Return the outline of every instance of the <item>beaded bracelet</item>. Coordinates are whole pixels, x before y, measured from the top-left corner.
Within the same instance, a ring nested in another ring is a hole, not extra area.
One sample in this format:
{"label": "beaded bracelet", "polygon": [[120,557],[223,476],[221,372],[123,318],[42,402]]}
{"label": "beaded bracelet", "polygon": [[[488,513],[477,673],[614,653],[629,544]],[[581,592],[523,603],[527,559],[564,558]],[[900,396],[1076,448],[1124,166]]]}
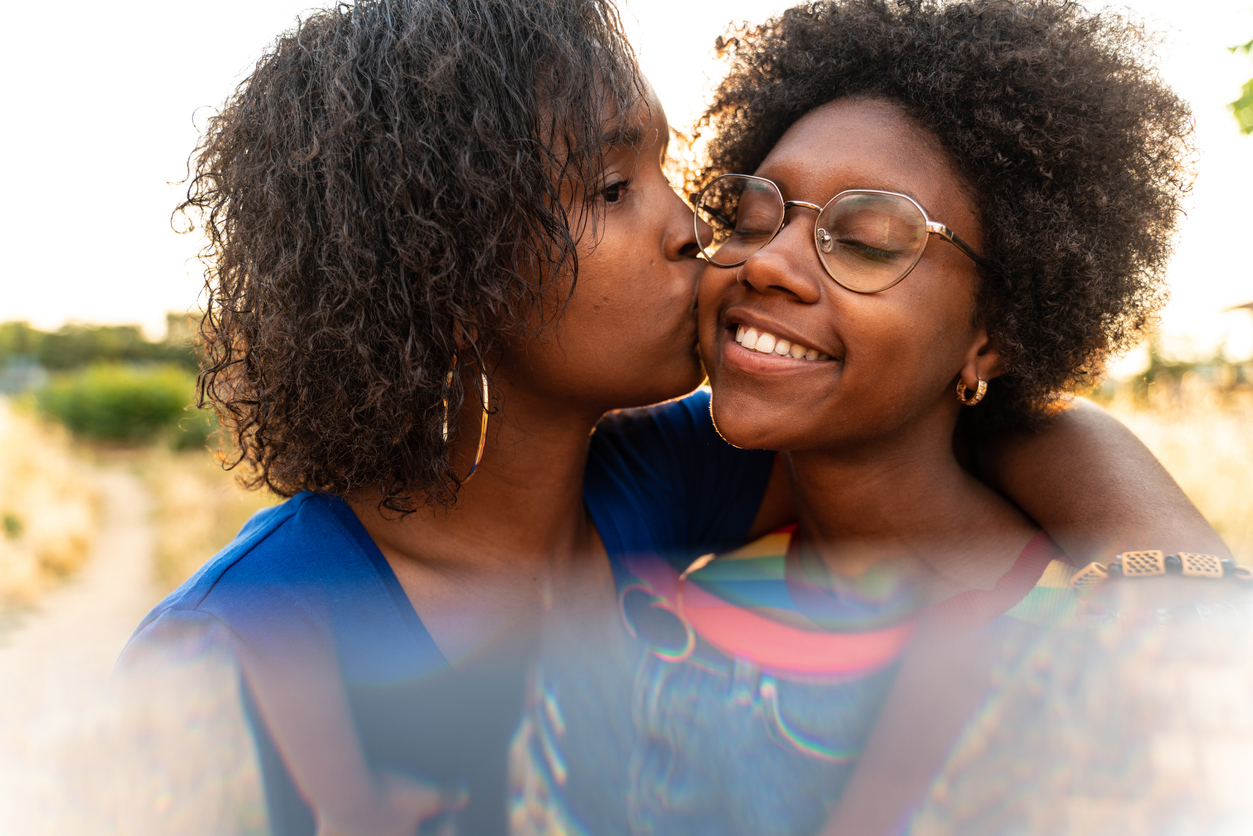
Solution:
{"label": "beaded bracelet", "polygon": [[1247,581],[1253,579],[1253,570],[1236,564],[1231,560],[1205,554],[1181,552],[1177,554],[1165,555],[1159,550],[1125,552],[1116,556],[1108,566],[1094,562],[1084,567],[1071,578],[1070,585],[1078,593],[1083,594],[1111,577],[1150,577],[1171,574],[1220,580],[1225,578]]}

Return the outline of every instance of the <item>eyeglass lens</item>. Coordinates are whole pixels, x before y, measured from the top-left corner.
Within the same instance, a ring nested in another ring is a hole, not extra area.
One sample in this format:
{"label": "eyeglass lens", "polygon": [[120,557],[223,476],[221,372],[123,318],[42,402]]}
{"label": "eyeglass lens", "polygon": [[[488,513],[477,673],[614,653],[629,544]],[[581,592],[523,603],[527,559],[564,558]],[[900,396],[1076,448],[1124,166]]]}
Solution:
{"label": "eyeglass lens", "polygon": [[[910,270],[919,257],[927,237],[926,220],[917,206],[907,199],[895,195],[852,191],[826,204],[815,220],[814,244],[828,272],[845,288],[868,293],[892,285]],[[730,175],[714,182],[701,196],[696,209],[705,226],[698,231],[700,247],[712,263],[721,266],[737,266],[770,241],[783,224],[785,208],[781,194],[771,182]]]}

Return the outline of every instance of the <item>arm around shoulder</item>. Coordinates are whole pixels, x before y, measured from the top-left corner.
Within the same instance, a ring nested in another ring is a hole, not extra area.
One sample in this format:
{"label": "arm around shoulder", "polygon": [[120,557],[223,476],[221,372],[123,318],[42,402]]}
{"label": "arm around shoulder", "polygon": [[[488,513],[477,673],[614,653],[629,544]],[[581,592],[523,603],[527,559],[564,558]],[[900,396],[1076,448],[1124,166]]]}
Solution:
{"label": "arm around shoulder", "polygon": [[1164,467],[1127,427],[1100,407],[1084,399],[1078,399],[1039,432],[1015,431],[997,437],[975,450],[982,479],[1005,494],[1049,532],[1077,566],[1093,560],[1105,560],[1122,551],[1152,549],[1198,552],[1229,558],[1232,553]]}

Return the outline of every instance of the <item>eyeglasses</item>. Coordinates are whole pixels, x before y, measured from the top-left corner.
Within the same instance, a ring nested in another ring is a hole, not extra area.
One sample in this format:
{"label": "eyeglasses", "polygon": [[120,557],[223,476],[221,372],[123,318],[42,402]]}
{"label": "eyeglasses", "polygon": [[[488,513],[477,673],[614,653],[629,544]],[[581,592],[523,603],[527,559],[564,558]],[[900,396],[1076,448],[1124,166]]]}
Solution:
{"label": "eyeglasses", "polygon": [[721,267],[737,267],[775,238],[785,225],[785,211],[794,206],[817,211],[814,229],[814,243],[825,270],[840,285],[859,294],[884,291],[904,279],[921,259],[930,234],[940,235],[978,264],[987,266],[985,260],[946,226],[930,219],[923,207],[914,199],[899,193],[863,189],[842,191],[822,206],[802,201],[785,201],[777,184],[760,176],[721,175],[702,191],[696,202],[696,235],[701,251],[710,262]]}

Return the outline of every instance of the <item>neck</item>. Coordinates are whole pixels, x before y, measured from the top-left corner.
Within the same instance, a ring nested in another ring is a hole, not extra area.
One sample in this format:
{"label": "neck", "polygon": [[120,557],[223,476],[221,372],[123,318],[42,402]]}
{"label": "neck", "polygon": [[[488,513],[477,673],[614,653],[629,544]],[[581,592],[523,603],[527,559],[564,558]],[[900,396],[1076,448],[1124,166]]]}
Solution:
{"label": "neck", "polygon": [[[447,563],[452,570],[473,574],[477,567],[506,562],[512,566],[551,562],[554,557],[571,554],[579,545],[580,531],[587,527],[582,501],[582,486],[590,435],[598,415],[567,416],[565,420],[529,421],[514,408],[490,421],[483,458],[473,477],[462,485],[456,505],[451,508],[422,508],[404,517],[379,508],[377,492],[355,494],[349,502],[376,541],[405,559],[435,566]],[[478,403],[467,398],[474,414],[462,415],[461,430],[452,458],[459,473],[468,471],[476,450],[480,415]]]}
{"label": "neck", "polygon": [[951,424],[933,424],[900,429],[891,437],[835,448],[784,454],[796,501],[802,544],[818,553],[831,571],[856,576],[876,564],[890,561],[921,580],[928,598],[943,597],[965,588],[989,588],[1006,571],[1035,530],[1019,511],[964,470],[953,453]]}
{"label": "neck", "polygon": [[[500,638],[529,635],[548,601],[567,592],[576,596],[597,585],[602,561],[579,560],[603,549],[583,503],[582,490],[590,434],[600,416],[597,410],[557,412],[505,388],[498,398],[502,409],[490,419],[484,456],[472,479],[463,485],[455,507],[422,508],[405,516],[380,509],[377,492],[364,492],[349,498],[349,503],[391,566],[413,605],[444,654],[451,660],[509,644]],[[469,397],[461,415],[453,456],[458,472],[467,472],[477,449],[481,412],[477,398]]]}

